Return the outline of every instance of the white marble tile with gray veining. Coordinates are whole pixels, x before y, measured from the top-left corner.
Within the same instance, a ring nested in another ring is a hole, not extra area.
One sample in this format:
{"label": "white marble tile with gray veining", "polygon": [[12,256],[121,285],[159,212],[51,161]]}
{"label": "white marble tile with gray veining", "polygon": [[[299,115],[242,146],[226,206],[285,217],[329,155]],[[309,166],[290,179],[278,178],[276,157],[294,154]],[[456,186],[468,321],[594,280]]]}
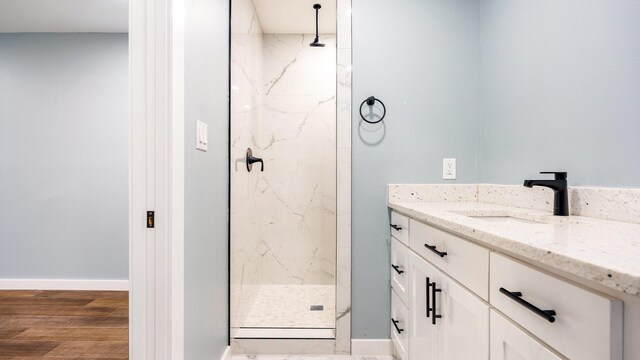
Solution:
{"label": "white marble tile with gray veining", "polygon": [[337,38],[336,71],[337,85],[336,102],[337,172],[337,242],[336,305],[335,354],[351,354],[351,180],[352,120],[351,116],[352,100],[352,65],[351,42],[351,0],[337,0]]}

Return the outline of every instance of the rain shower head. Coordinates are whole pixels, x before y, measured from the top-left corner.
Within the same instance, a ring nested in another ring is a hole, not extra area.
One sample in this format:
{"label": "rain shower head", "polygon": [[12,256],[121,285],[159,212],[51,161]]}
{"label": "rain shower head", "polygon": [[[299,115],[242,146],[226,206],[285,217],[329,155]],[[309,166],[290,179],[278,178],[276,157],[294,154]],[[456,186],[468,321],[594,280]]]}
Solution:
{"label": "rain shower head", "polygon": [[316,13],[316,35],[314,41],[309,45],[312,47],[323,47],[326,45],[322,43],[321,44],[319,37],[319,10],[322,6],[319,4],[314,4],[313,7],[315,9]]}
{"label": "rain shower head", "polygon": [[324,47],[325,45],[324,43],[320,43],[319,38],[317,35],[316,37],[312,43],[310,43],[310,46],[313,47]]}

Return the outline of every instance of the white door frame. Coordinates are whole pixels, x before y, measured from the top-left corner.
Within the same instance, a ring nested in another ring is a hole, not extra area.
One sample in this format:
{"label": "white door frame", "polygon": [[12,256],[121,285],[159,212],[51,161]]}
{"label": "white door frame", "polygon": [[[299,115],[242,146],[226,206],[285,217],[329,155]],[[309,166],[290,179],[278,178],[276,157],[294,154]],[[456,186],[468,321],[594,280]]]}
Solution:
{"label": "white door frame", "polygon": [[[184,0],[129,0],[129,67],[130,89],[129,178],[129,270],[130,294],[129,353],[132,360],[144,360],[183,359],[184,353],[184,99]],[[149,229],[146,225],[147,210],[155,211],[155,228]]]}

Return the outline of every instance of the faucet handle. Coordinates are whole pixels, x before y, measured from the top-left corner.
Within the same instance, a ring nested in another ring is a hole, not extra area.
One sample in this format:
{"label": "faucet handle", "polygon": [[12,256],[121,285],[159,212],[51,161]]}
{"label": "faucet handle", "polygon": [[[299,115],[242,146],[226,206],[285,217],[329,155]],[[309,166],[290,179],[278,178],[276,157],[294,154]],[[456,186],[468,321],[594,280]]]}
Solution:
{"label": "faucet handle", "polygon": [[566,180],[567,178],[567,172],[540,172],[540,174],[554,174],[555,181],[556,180]]}

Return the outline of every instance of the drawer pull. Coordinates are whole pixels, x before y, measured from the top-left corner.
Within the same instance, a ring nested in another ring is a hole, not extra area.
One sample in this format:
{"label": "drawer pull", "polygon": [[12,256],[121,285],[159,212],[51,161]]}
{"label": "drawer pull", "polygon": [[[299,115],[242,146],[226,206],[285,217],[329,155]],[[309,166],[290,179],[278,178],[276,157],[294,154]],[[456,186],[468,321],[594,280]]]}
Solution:
{"label": "drawer pull", "polygon": [[399,274],[403,274],[405,272],[402,270],[400,270],[399,266],[392,264],[391,263],[391,267]]}
{"label": "drawer pull", "polygon": [[391,227],[396,230],[398,231],[402,230],[402,226],[393,224],[390,224],[390,228]]}
{"label": "drawer pull", "polygon": [[555,322],[556,311],[552,310],[543,310],[530,303],[522,298],[522,292],[512,292],[505,289],[501,287],[499,291],[514,301],[525,307],[536,314],[542,317],[551,323]]}
{"label": "drawer pull", "polygon": [[430,317],[430,310],[431,312],[430,303],[430,294],[429,290],[431,285],[429,277],[426,277],[426,316],[427,318]]}
{"label": "drawer pull", "polygon": [[438,256],[443,257],[447,255],[447,252],[441,252],[436,249],[436,246],[433,246],[426,244],[423,245],[430,250],[438,255]]}
{"label": "drawer pull", "polygon": [[398,325],[399,321],[395,320],[396,319],[391,318],[392,324],[393,324],[395,328],[399,335],[400,334],[404,331],[404,329],[400,329]]}
{"label": "drawer pull", "polygon": [[431,289],[432,293],[431,292],[432,303],[433,305],[431,309],[432,313],[432,324],[436,326],[436,319],[441,318],[442,318],[442,315],[438,315],[436,312],[436,293],[441,292],[441,289],[437,289],[436,287],[436,283],[432,281],[431,285]]}

